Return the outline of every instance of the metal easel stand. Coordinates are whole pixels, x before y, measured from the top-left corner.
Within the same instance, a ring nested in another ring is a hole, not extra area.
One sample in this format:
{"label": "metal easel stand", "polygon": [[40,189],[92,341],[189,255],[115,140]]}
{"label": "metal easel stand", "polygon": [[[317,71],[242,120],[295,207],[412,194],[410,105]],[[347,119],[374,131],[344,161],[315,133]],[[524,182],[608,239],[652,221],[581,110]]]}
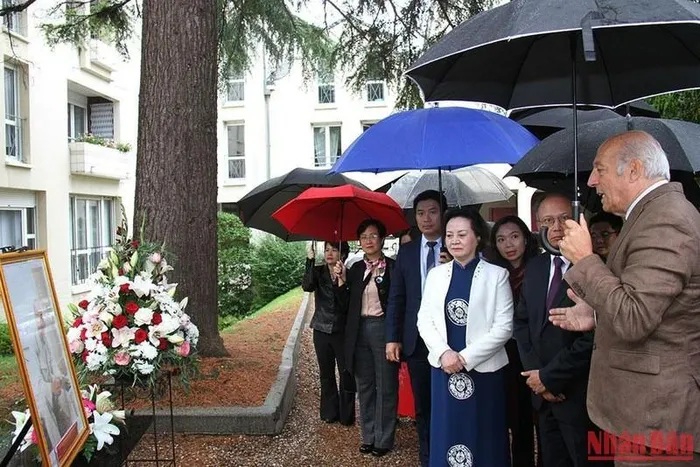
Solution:
{"label": "metal easel stand", "polygon": [[[122,409],[125,409],[125,394],[127,390],[133,393],[139,390],[148,391],[150,399],[151,410],[148,416],[135,416],[132,409],[127,416],[127,431],[125,439],[120,443],[120,450],[122,462],[121,466],[137,466],[141,464],[158,467],[176,466],[172,388],[172,371],[165,371],[158,379],[156,386],[165,386],[163,391],[159,391],[157,387],[143,388],[137,388],[120,380],[114,384],[120,388],[120,398]],[[159,433],[158,426],[158,417],[156,413],[156,401],[159,395],[167,390],[169,420],[170,428],[169,433]],[[134,456],[130,456],[135,447],[139,444],[143,436],[148,430],[153,437],[153,448],[142,454],[143,448],[139,448]],[[161,450],[159,440],[164,440],[169,444],[168,448]],[[148,429],[150,424],[151,430]]]}

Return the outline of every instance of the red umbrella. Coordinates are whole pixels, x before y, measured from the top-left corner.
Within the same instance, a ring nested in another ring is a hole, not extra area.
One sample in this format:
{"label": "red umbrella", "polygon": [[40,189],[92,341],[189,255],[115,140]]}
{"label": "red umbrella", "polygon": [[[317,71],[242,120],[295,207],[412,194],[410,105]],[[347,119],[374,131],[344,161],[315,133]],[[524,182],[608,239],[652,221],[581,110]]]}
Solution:
{"label": "red umbrella", "polygon": [[388,233],[396,233],[409,227],[400,206],[386,194],[365,190],[352,185],[344,185],[336,187],[314,187],[306,190],[273,213],[272,217],[283,225],[290,234],[307,235],[321,240],[332,241],[345,241],[357,239],[356,230],[360,223],[369,218],[377,219],[385,225]]}

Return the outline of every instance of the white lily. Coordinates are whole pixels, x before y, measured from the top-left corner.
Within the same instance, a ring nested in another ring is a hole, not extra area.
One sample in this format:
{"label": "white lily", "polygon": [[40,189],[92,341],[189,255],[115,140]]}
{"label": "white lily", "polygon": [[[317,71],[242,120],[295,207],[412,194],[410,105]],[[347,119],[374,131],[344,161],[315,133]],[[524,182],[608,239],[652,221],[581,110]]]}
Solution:
{"label": "white lily", "polygon": [[101,414],[95,411],[93,414],[94,423],[90,424],[91,431],[97,442],[97,451],[102,450],[105,444],[111,445],[113,443],[114,439],[112,435],[117,435],[121,432],[117,426],[110,423],[113,417],[112,413],[107,413]]}
{"label": "white lily", "polygon": [[135,329],[130,328],[126,326],[120,329],[112,328],[111,332],[113,337],[112,342],[112,348],[123,347],[128,347],[135,336]]}
{"label": "white lily", "polygon": [[140,298],[144,296],[148,296],[154,287],[152,281],[141,274],[138,274],[135,278],[131,286],[131,290]]}

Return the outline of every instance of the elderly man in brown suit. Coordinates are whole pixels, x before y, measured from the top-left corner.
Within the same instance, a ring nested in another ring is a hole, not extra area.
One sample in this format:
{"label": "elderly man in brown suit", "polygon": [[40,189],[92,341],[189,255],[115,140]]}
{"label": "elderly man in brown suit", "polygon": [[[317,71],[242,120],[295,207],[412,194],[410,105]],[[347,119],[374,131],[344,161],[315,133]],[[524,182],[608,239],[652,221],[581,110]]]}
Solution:
{"label": "elderly man in brown suit", "polygon": [[674,453],[668,450],[672,432],[678,433],[681,444],[693,435],[695,442],[689,461],[680,465],[700,465],[700,297],[700,213],[687,201],[679,184],[669,182],[669,162],[659,143],[646,132],[630,131],[609,139],[599,148],[588,184],[601,195],[604,210],[624,217],[626,221],[605,263],[592,252],[590,236],[583,216],[579,223],[567,221],[566,233],[560,244],[562,254],[574,264],[564,277],[571,287],[570,296],[576,303],[575,307],[550,310],[550,321],[568,330],[596,329],[590,373],[587,404],[590,417],[601,428],[618,437],[634,436],[632,454],[616,454],[616,466],[649,465],[668,465]]}

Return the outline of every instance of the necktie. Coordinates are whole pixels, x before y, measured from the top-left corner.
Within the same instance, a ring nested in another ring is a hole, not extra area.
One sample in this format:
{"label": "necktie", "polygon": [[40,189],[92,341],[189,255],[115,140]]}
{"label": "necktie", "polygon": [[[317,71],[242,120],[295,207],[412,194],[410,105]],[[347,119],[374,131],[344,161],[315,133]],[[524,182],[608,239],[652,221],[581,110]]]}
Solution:
{"label": "necktie", "polygon": [[426,276],[429,271],[435,266],[435,253],[434,249],[437,244],[437,241],[429,241],[425,243],[429,249],[426,260]]}
{"label": "necktie", "polygon": [[560,286],[562,282],[562,273],[561,268],[563,264],[563,260],[559,257],[554,257],[554,271],[552,279],[547,296],[546,310],[547,312],[552,308],[555,297]]}

